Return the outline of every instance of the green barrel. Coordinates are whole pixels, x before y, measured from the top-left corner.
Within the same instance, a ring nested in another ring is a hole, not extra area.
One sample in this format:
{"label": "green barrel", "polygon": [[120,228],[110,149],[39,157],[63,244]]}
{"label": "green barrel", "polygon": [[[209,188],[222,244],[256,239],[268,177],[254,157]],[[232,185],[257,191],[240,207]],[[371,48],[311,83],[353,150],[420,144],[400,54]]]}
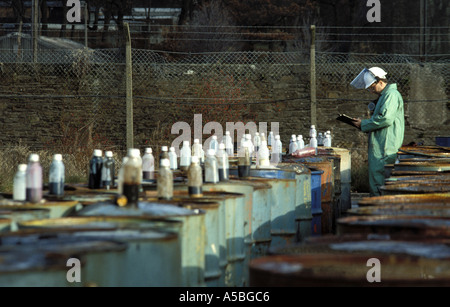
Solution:
{"label": "green barrel", "polygon": [[109,215],[107,216],[80,216],[30,221],[19,223],[19,232],[26,232],[35,231],[41,236],[52,236],[56,234],[69,233],[76,236],[83,237],[101,238],[105,240],[113,240],[126,243],[127,248],[124,254],[116,258],[105,260],[100,258],[93,262],[87,263],[88,267],[85,271],[86,276],[95,276],[95,278],[87,278],[86,281],[98,280],[95,284],[116,287],[127,287],[140,286],[157,287],[161,286],[170,287],[184,286],[182,262],[181,238],[182,222],[174,220],[139,216]]}
{"label": "green barrel", "polygon": [[170,204],[165,202],[153,202],[139,201],[137,208],[131,207],[120,207],[106,203],[100,203],[88,206],[79,211],[77,215],[87,216],[94,215],[111,216],[123,215],[128,216],[147,216],[157,218],[162,218],[174,220],[182,222],[182,228],[180,232],[182,253],[182,284],[185,286],[205,286],[204,274],[205,270],[205,247],[206,243],[205,226],[205,212],[201,210],[190,210],[185,208],[179,207],[179,202],[171,202]]}
{"label": "green barrel", "polygon": [[[32,231],[19,231],[0,235],[1,244],[0,249],[0,287],[65,287],[88,286],[103,286],[116,285],[116,277],[127,248],[126,243],[98,236],[78,235],[74,233],[48,233],[41,230]],[[79,280],[73,280],[74,277],[79,277]],[[72,263],[73,259],[78,263]]]}

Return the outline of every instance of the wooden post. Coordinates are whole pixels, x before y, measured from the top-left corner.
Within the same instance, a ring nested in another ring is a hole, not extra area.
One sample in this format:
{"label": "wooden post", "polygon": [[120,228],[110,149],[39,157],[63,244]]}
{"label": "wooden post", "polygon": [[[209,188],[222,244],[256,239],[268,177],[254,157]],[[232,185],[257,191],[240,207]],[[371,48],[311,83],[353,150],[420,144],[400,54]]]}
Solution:
{"label": "wooden post", "polygon": [[316,79],[315,58],[315,25],[311,25],[311,37],[310,58],[310,84],[311,106],[311,125],[316,125]]}
{"label": "wooden post", "polygon": [[131,45],[131,41],[129,27],[128,23],[124,23],[125,49],[126,47],[126,138],[127,148],[134,148],[133,125],[133,108],[132,85],[132,66]]}
{"label": "wooden post", "polygon": [[32,37],[33,59],[33,63],[37,63],[38,42],[39,18],[39,0],[33,0],[32,3]]}

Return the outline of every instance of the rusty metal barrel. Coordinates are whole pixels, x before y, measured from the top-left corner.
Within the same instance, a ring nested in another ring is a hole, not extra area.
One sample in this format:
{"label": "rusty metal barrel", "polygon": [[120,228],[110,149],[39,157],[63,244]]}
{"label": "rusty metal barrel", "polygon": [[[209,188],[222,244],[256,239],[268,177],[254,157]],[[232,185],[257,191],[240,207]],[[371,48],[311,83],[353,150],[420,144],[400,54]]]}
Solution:
{"label": "rusty metal barrel", "polygon": [[353,208],[348,211],[348,216],[375,216],[379,215],[388,216],[397,216],[401,215],[412,216],[436,216],[441,217],[450,218],[450,204],[444,205],[427,205],[414,204],[410,205],[393,206],[391,205],[379,206],[370,206]]}
{"label": "rusty metal barrel", "polygon": [[385,185],[378,187],[382,195],[408,194],[416,194],[435,193],[439,193],[450,192],[450,182],[443,182],[429,183],[426,181],[421,182],[411,183],[401,183]]}
{"label": "rusty metal barrel", "polygon": [[349,216],[338,219],[337,224],[337,235],[353,233],[390,235],[393,238],[400,236],[415,236],[435,238],[450,238],[450,218],[434,216],[425,216],[379,215],[374,216]]}
{"label": "rusty metal barrel", "polygon": [[450,193],[431,193],[427,194],[408,194],[392,195],[388,195],[369,197],[365,197],[358,201],[358,207],[367,206],[378,206],[391,205],[389,206],[398,205],[410,205],[414,204],[423,205],[442,205],[450,203]]}
{"label": "rusty metal barrel", "polygon": [[185,286],[205,286],[205,280],[204,276],[205,268],[205,247],[206,243],[205,214],[204,210],[192,210],[178,206],[179,203],[173,202],[171,205],[163,202],[153,202],[139,201],[138,207],[120,207],[107,203],[99,203],[87,206],[78,212],[77,215],[84,216],[122,216],[133,217],[140,216],[178,221],[182,222],[182,226],[178,234],[181,239],[181,245],[182,255],[181,259],[182,267],[182,284]]}
{"label": "rusty metal barrel", "polygon": [[[417,256],[394,254],[389,254],[375,252],[370,255],[349,252],[337,254],[327,253],[308,253],[296,255],[273,255],[253,260],[250,265],[250,286],[255,287],[313,287],[372,286],[400,287],[409,286],[450,286],[450,260],[432,259]],[[378,265],[378,273],[369,274],[370,266]],[[379,282],[373,279],[379,277]]]}
{"label": "rusty metal barrel", "polygon": [[10,231],[17,231],[18,227],[17,228],[17,223],[28,220],[43,219],[50,218],[51,210],[46,208],[37,208],[32,205],[0,205],[0,218],[7,218],[11,220],[11,224]]}
{"label": "rusty metal barrel", "polygon": [[118,286],[120,278],[124,277],[120,273],[128,245],[124,242],[90,234],[83,235],[72,232],[46,232],[34,231],[18,231],[0,235],[1,244],[0,249],[0,287],[45,287],[110,286]]}
{"label": "rusty metal barrel", "polygon": [[13,207],[22,206],[25,208],[33,208],[37,209],[40,208],[49,210],[50,218],[56,218],[61,217],[68,216],[72,214],[83,207],[81,205],[77,200],[49,200],[45,199],[41,202],[37,203],[32,203],[24,201],[17,201],[10,199],[5,198],[5,199],[0,200],[0,207],[5,208],[9,206]]}

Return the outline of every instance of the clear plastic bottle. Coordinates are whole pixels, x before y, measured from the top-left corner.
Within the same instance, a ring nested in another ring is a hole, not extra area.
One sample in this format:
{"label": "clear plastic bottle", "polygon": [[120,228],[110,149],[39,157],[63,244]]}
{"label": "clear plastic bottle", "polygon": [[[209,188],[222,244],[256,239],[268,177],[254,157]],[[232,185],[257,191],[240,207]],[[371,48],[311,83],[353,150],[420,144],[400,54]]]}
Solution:
{"label": "clear plastic bottle", "polygon": [[218,163],[215,154],[216,151],[213,149],[208,149],[205,161],[205,182],[214,183],[220,182],[219,181]]}
{"label": "clear plastic bottle", "polygon": [[88,187],[91,189],[99,189],[102,187],[101,174],[102,167],[103,165],[102,150],[96,149],[95,149],[93,153],[93,155],[89,163],[89,174]]}
{"label": "clear plastic bottle", "polygon": [[317,137],[317,132],[315,126],[316,125],[311,125],[309,133],[309,136],[310,138],[314,136],[315,137]]}
{"label": "clear plastic bottle", "polygon": [[316,148],[318,147],[318,143],[317,140],[315,136],[312,136],[310,140],[309,148],[310,147]]}
{"label": "clear plastic bottle", "polygon": [[246,145],[240,150],[238,161],[238,176],[243,179],[249,177],[250,175],[251,159],[249,149]]}
{"label": "clear plastic bottle", "polygon": [[123,179],[122,188],[123,194],[127,199],[127,204],[133,206],[137,206],[138,201],[139,197],[139,192],[141,187],[142,169],[142,163],[140,160],[140,154],[139,149],[134,148],[130,148],[127,155],[128,159],[123,166]]}
{"label": "clear plastic bottle", "polygon": [[209,145],[209,149],[214,149],[215,152],[217,152],[219,148],[219,144],[217,138],[217,137],[218,136],[214,135],[213,134],[212,139]]}
{"label": "clear plastic bottle", "polygon": [[124,166],[128,160],[128,156],[124,156],[122,160],[122,165],[118,172],[118,183],[117,181],[118,196],[123,195],[123,188]]}
{"label": "clear plastic bottle", "polygon": [[229,162],[228,155],[225,149],[225,144],[221,143],[219,146],[219,150],[216,154],[218,165],[219,181],[224,181],[229,180]]}
{"label": "clear plastic bottle", "polygon": [[113,152],[111,151],[106,151],[105,154],[105,158],[103,159],[102,174],[102,186],[108,190],[112,187],[116,186],[115,185],[115,178],[114,180],[115,172],[115,162],[113,156]]}
{"label": "clear plastic bottle", "polygon": [[291,138],[289,146],[289,153],[292,154],[294,152],[298,149],[296,136],[293,134],[291,137]]}
{"label": "clear plastic bottle", "polygon": [[251,157],[252,157],[254,153],[254,143],[253,145],[251,134],[246,134],[246,145],[249,149],[250,158]]}
{"label": "clear plastic bottle", "polygon": [[49,171],[49,195],[62,196],[64,195],[65,173],[65,168],[64,164],[62,160],[62,154],[55,154],[51,163]]}
{"label": "clear plastic bottle", "polygon": [[203,196],[202,189],[203,182],[202,177],[202,169],[199,162],[199,158],[196,156],[192,156],[191,163],[188,170],[188,192],[190,197],[194,197],[194,198]]}
{"label": "clear plastic bottle", "polygon": [[21,201],[25,201],[26,199],[26,176],[27,164],[19,164],[17,170],[17,171],[14,177],[13,186],[13,200]]}
{"label": "clear plastic bottle", "polygon": [[328,131],[326,131],[326,135],[328,135],[329,139],[328,143],[328,147],[332,147],[332,140],[331,133],[328,129]]}
{"label": "clear plastic bottle", "polygon": [[253,143],[255,152],[257,153],[259,150],[260,145],[261,147],[261,138],[259,134],[259,132],[255,132],[255,134],[253,138]]}
{"label": "clear plastic bottle", "polygon": [[144,154],[142,158],[142,163],[143,179],[148,180],[152,180],[156,177],[154,176],[155,172],[155,163],[154,157],[152,152],[152,148],[148,147],[149,148],[145,148],[145,150]]}
{"label": "clear plastic bottle", "polygon": [[302,135],[298,135],[297,138],[297,149],[303,149],[305,146],[304,142],[303,137]]}
{"label": "clear plastic bottle", "polygon": [[189,143],[189,141],[183,141],[183,144],[180,153],[180,169],[183,171],[187,171],[191,163],[191,149]]}
{"label": "clear plastic bottle", "polygon": [[261,140],[261,145],[258,153],[259,159],[258,167],[261,168],[267,167],[270,166],[270,154],[269,150],[267,146],[267,141],[263,140],[262,142]]}
{"label": "clear plastic bottle", "polygon": [[27,166],[26,175],[26,199],[28,202],[37,203],[42,200],[43,188],[43,178],[42,167],[40,163],[38,154],[31,154],[29,157],[29,161]]}
{"label": "clear plastic bottle", "polygon": [[192,156],[197,156],[199,160],[199,163],[203,162],[202,161],[202,146],[199,141],[199,139],[194,139],[194,144],[192,146]]}
{"label": "clear plastic bottle", "polygon": [[320,146],[324,146],[324,137],[323,133],[319,132],[317,139],[317,145]]}
{"label": "clear plastic bottle", "polygon": [[226,151],[228,156],[231,157],[234,155],[234,148],[231,136],[229,131],[226,131],[225,138],[225,145]]}
{"label": "clear plastic bottle", "polygon": [[172,170],[176,170],[178,167],[178,158],[174,147],[170,147],[169,149],[169,153],[170,169]]}
{"label": "clear plastic bottle", "polygon": [[268,147],[270,147],[274,146],[274,136],[272,131],[270,131],[268,137],[267,141]]}
{"label": "clear plastic bottle", "polygon": [[278,142],[280,137],[278,134],[276,137],[275,135],[274,145],[273,143],[271,154],[271,163],[276,165],[277,164],[281,162],[281,155],[282,157],[281,148],[281,142],[282,141]]}
{"label": "clear plastic bottle", "polygon": [[157,187],[158,199],[169,200],[173,199],[173,174],[171,169],[170,168],[170,160],[168,159],[162,159],[160,165],[157,181]]}

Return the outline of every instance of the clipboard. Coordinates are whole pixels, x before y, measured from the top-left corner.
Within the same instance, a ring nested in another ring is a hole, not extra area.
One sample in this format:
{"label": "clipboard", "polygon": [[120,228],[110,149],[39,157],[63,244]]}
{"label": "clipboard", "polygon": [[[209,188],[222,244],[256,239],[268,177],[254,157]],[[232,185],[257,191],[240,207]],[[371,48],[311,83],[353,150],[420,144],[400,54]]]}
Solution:
{"label": "clipboard", "polygon": [[357,119],[348,116],[344,114],[339,114],[339,116],[335,119],[337,120],[345,123],[350,125],[354,127],[357,127],[354,122]]}

